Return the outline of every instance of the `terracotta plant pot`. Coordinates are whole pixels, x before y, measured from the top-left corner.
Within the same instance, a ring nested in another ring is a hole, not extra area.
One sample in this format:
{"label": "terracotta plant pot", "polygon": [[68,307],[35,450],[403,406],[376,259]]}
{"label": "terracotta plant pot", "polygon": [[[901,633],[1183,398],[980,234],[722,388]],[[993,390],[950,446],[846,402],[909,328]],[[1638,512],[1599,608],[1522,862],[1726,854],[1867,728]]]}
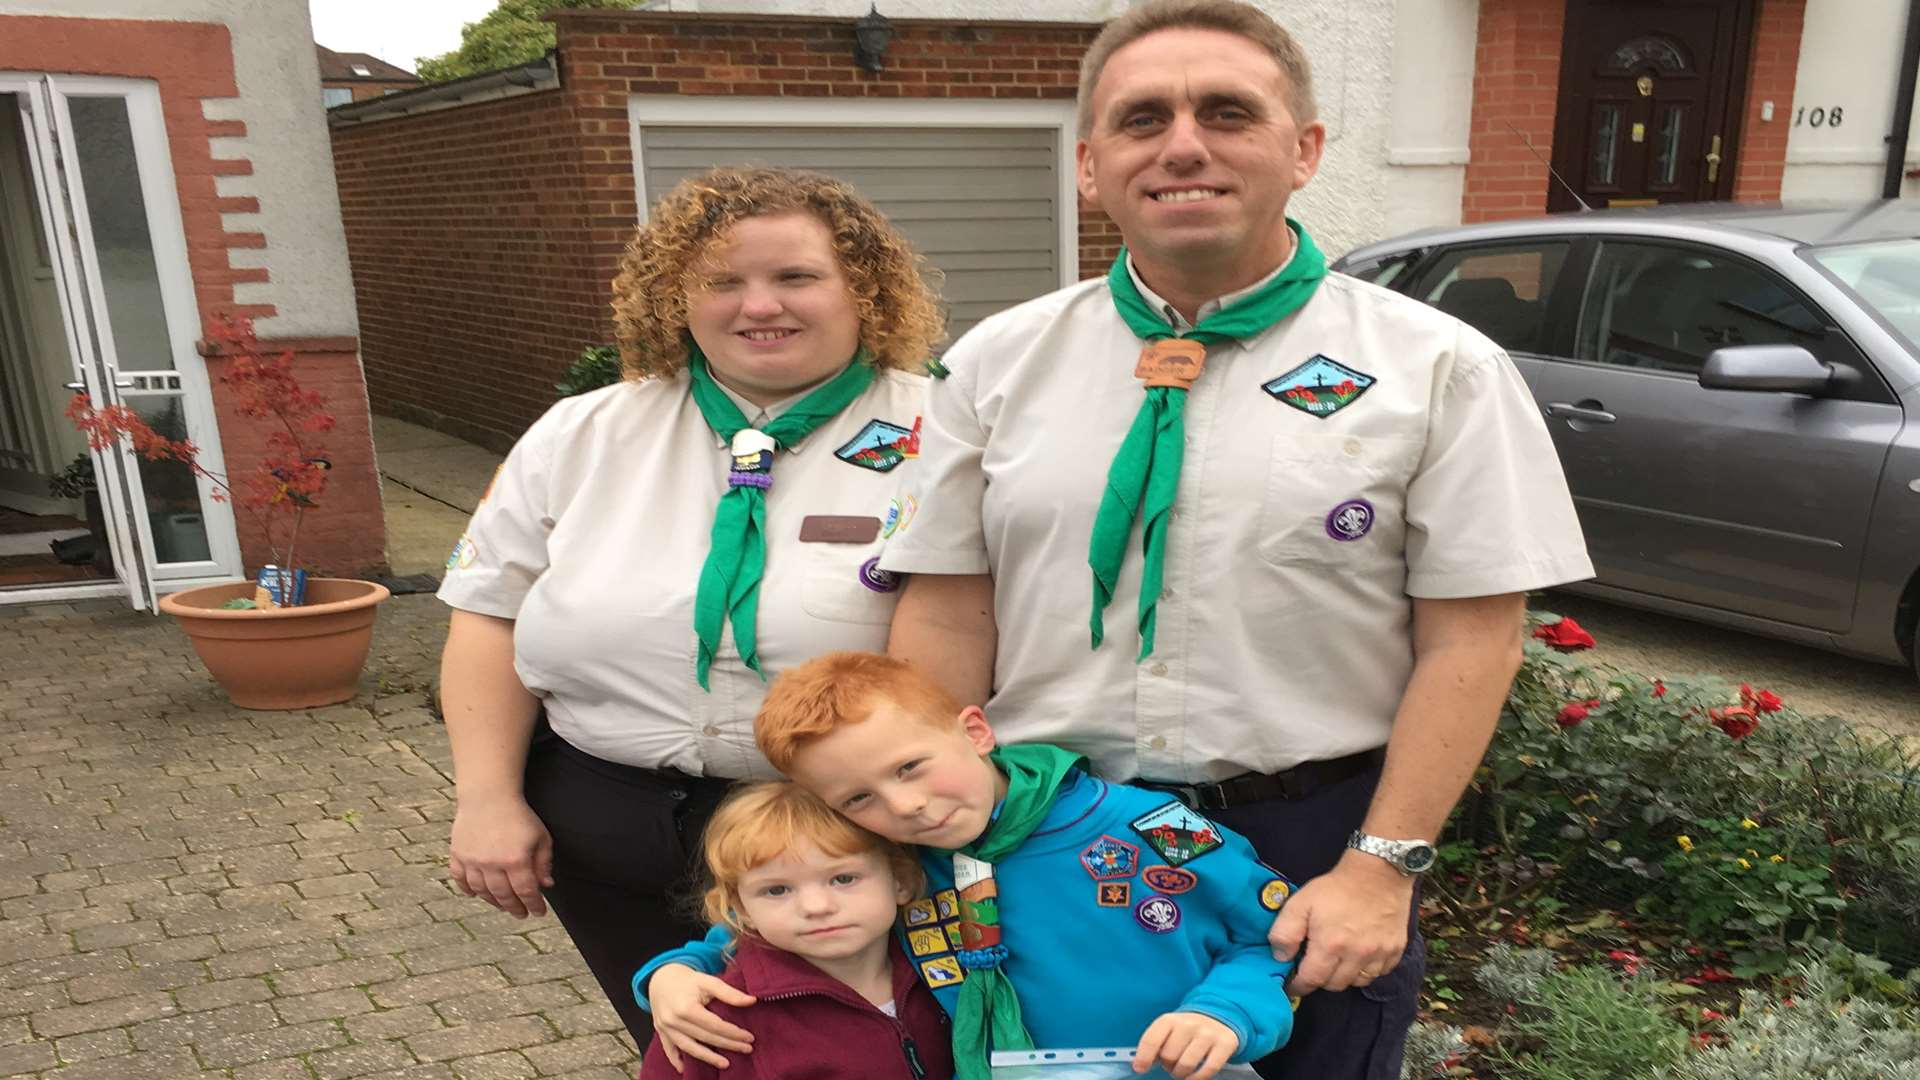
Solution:
{"label": "terracotta plant pot", "polygon": [[390,596],[386,586],[352,579],[314,578],[308,580],[307,603],[296,607],[262,610],[223,610],[219,606],[232,599],[253,596],[252,582],[236,582],[191,589],[161,597],[160,610],[176,618],[206,667],[237,707],[264,710],[286,710],[335,704],[353,698],[369,651],[378,605]]}

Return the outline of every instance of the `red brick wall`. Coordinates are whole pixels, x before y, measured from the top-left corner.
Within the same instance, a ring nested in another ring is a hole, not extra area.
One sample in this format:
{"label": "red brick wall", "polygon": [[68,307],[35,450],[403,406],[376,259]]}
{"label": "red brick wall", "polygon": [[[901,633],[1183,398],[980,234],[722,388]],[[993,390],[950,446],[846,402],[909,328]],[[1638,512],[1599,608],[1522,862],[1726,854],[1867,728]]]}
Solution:
{"label": "red brick wall", "polygon": [[[1080,56],[1099,28],[1092,25],[899,20],[881,73],[854,66],[851,20],[647,12],[556,15],[562,90],[334,129],[335,154],[374,407],[494,446],[510,443],[552,400],[551,384],[583,345],[611,338],[608,288],[637,219],[628,118],[630,94],[923,98],[1072,98]],[[1104,215],[1081,208],[1081,275],[1104,273],[1120,241]]]}
{"label": "red brick wall", "polygon": [[[1738,149],[1734,199],[1744,201],[1773,201],[1780,197],[1796,79],[1806,0],[1760,0],[1756,15],[1741,145]],[[1775,102],[1775,119],[1762,123],[1759,110],[1764,101]]]}
{"label": "red brick wall", "polygon": [[333,129],[335,165],[359,314],[369,396],[377,411],[429,424],[502,450],[553,401],[552,385],[579,350],[610,336],[607,296],[611,273],[595,270],[593,244],[632,229],[632,216],[621,218],[605,186],[589,191],[579,123],[562,93],[543,92],[446,110]]}
{"label": "red brick wall", "polygon": [[[1551,159],[1566,0],[1482,0],[1480,5],[1469,141],[1470,162],[1466,168],[1462,212],[1463,222],[1473,222],[1545,213],[1550,176],[1542,158]],[[1538,156],[1513,132],[1522,131]]]}
{"label": "red brick wall", "polygon": [[[237,98],[230,33],[225,25],[166,21],[111,20],[0,15],[0,69],[151,79],[158,85],[188,252],[188,260],[203,334],[225,316],[262,317],[277,314],[275,305],[237,303],[234,284],[270,280],[267,267],[233,267],[228,253],[235,248],[265,248],[268,238],[257,232],[227,232],[221,214],[258,212],[257,198],[219,196],[215,177],[253,173],[250,159],[214,159],[209,139],[247,135],[244,121],[206,119],[202,100]],[[296,351],[297,369],[302,380],[326,392],[343,425],[328,441],[335,465],[334,492],[311,545],[309,565],[351,573],[385,568],[384,527],[360,372],[352,339],[331,339],[325,352]],[[257,438],[265,438],[252,422],[234,417],[220,399],[217,363],[209,363],[226,464],[230,470],[246,469]],[[243,557],[249,568],[272,560],[268,551],[243,524],[240,533]]]}

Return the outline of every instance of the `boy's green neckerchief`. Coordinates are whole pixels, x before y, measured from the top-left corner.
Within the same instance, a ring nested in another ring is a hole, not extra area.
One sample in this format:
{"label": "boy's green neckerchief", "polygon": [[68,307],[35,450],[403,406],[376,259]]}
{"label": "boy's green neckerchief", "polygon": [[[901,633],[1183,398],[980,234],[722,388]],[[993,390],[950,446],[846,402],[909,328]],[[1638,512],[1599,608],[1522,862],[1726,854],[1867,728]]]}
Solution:
{"label": "boy's green neckerchief", "polygon": [[1085,757],[1047,744],[999,746],[988,757],[1007,777],[1009,789],[998,813],[980,837],[952,854],[961,916],[962,946],[957,955],[968,975],[960,987],[953,1020],[953,1046],[957,1080],[990,1080],[989,1052],[1033,1048],[1013,986],[1001,968],[1008,955],[1001,939],[993,864],[1020,848],[1053,808],[1061,787],[1074,770],[1088,770]]}
{"label": "boy's green neckerchief", "polygon": [[729,614],[735,642],[744,665],[759,673],[756,645],[757,599],[765,564],[765,493],[772,483],[771,470],[776,450],[790,447],[836,416],[865,391],[876,376],[862,349],[851,358],[846,368],[760,429],[765,438],[755,447],[743,446],[735,437],[752,429],[738,406],[715,381],[697,344],[688,344],[692,397],[711,430],[731,444],[734,460],[729,473],[729,490],[720,499],[712,526],[710,551],[700,574],[694,608],[694,624],[699,643],[696,677],[702,689],[709,689],[709,671]]}
{"label": "boy's green neckerchief", "polygon": [[[1098,648],[1104,637],[1104,611],[1112,597],[1135,518],[1142,519],[1143,568],[1138,604],[1139,660],[1150,654],[1154,648],[1156,604],[1162,589],[1167,516],[1175,501],[1183,458],[1185,388],[1149,385],[1142,405],[1112,463],[1093,527],[1088,558],[1093,575],[1093,598],[1090,622],[1092,647]],[[1287,220],[1297,239],[1297,250],[1285,268],[1253,292],[1203,319],[1194,327],[1179,335],[1143,299],[1127,268],[1127,250],[1123,246],[1108,274],[1109,291],[1120,315],[1136,335],[1149,342],[1178,337],[1207,344],[1248,338],[1265,330],[1305,304],[1327,273],[1324,257],[1298,222]]]}

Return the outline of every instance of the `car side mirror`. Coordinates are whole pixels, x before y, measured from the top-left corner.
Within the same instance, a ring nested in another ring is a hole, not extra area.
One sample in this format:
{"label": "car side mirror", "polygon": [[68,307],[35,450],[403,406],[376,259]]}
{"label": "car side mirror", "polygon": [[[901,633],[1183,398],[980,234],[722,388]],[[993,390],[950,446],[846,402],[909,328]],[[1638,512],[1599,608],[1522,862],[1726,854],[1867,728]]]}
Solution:
{"label": "car side mirror", "polygon": [[1834,366],[1817,358],[1806,348],[1795,345],[1741,345],[1717,349],[1709,354],[1698,377],[1699,386],[1711,389],[1793,393],[1817,395],[1829,392],[1841,381]]}

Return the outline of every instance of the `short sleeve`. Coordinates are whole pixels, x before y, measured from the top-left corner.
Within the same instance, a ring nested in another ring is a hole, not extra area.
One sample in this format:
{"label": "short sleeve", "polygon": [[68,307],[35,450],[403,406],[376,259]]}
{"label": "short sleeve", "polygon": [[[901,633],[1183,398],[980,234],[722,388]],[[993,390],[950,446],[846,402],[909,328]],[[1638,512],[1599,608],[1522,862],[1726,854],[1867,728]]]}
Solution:
{"label": "short sleeve", "polygon": [[990,572],[982,518],[986,481],[982,463],[987,437],[976,408],[977,371],[964,355],[970,339],[962,339],[945,357],[951,376],[929,381],[919,459],[902,485],[898,521],[881,554],[881,568],[895,572],[962,575]]}
{"label": "short sleeve", "polygon": [[549,512],[551,488],[551,447],[547,436],[551,426],[545,419],[527,432],[501,465],[447,562],[438,597],[452,608],[504,618],[515,619],[528,592],[548,566],[548,538],[554,524]]}
{"label": "short sleeve", "polygon": [[1593,570],[1560,464],[1549,434],[1522,377],[1504,351],[1463,325],[1456,332],[1454,365],[1433,407],[1426,451],[1406,494],[1408,595],[1436,599],[1477,597],[1522,592],[1589,578]]}

